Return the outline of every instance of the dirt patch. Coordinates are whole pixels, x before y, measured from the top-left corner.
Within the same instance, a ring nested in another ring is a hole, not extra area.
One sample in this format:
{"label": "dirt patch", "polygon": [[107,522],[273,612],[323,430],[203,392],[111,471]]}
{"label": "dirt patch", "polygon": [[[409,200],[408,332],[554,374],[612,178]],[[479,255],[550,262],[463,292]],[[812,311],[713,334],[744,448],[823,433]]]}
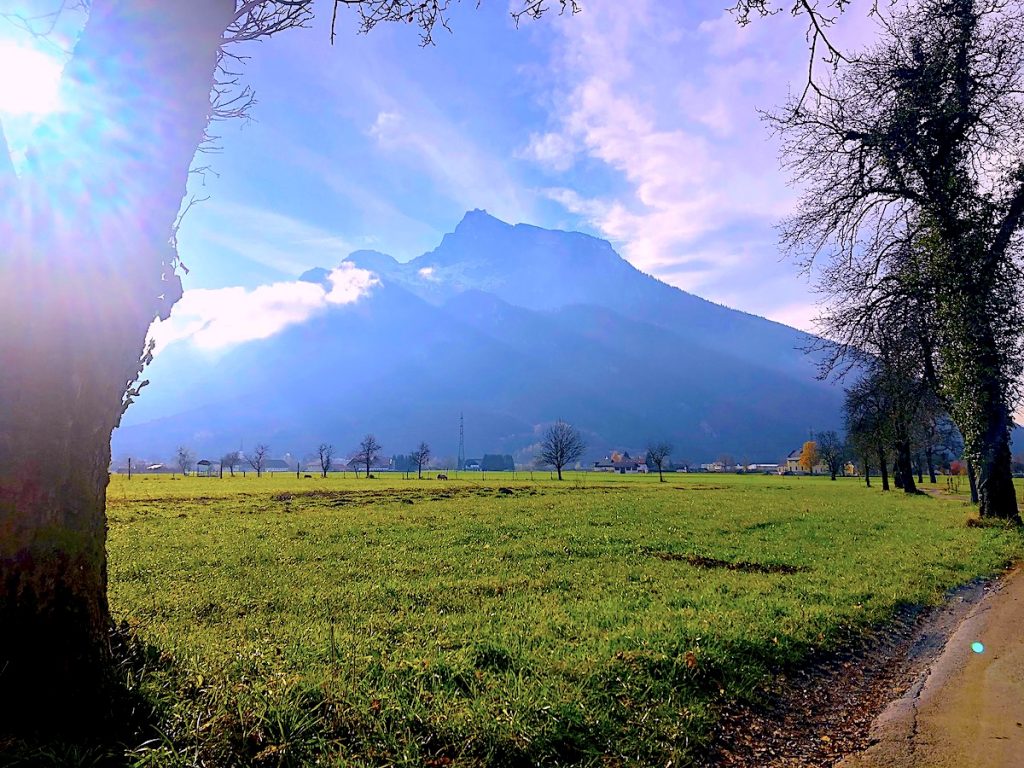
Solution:
{"label": "dirt patch", "polygon": [[721,569],[751,573],[772,574],[785,574],[790,575],[809,571],[810,569],[804,566],[795,566],[787,564],[758,563],[743,561],[728,561],[700,555],[647,550],[644,553],[665,561],[684,561],[692,566],[707,569]]}
{"label": "dirt patch", "polygon": [[890,624],[855,639],[842,651],[816,655],[802,669],[777,675],[767,686],[759,704],[735,706],[720,714],[712,749],[702,765],[735,768],[822,768],[835,765],[844,756],[865,749],[871,742],[870,729],[874,720],[890,702],[908,689],[940,654],[951,634],[975,605],[982,599],[991,580],[978,580],[950,592],[944,604],[936,608],[909,607],[901,611]]}
{"label": "dirt patch", "polygon": [[735,490],[729,486],[713,485],[695,485],[693,486],[674,486],[674,490],[687,491],[702,491],[725,490]]}

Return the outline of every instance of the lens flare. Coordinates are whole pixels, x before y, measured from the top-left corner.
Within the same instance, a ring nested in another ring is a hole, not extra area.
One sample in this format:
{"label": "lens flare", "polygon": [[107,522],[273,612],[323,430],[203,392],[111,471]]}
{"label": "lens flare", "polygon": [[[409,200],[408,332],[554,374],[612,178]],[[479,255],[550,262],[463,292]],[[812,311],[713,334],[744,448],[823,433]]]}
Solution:
{"label": "lens flare", "polygon": [[984,652],[984,645],[980,642],[976,641],[972,643],[971,648],[974,653],[980,654]]}
{"label": "lens flare", "polygon": [[62,64],[59,60],[38,50],[0,39],[0,114],[15,115],[38,115],[55,111],[59,105],[59,92]]}

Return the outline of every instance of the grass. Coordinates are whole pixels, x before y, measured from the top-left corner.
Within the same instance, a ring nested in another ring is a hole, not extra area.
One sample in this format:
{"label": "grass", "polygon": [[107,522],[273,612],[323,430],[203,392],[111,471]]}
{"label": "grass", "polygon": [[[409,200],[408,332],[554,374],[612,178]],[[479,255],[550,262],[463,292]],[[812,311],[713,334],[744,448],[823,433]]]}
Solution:
{"label": "grass", "polygon": [[655,478],[582,475],[552,482],[494,476],[486,481],[303,479],[287,476],[227,479],[114,477],[109,492],[110,605],[154,651],[143,655],[133,683],[156,709],[162,726],[157,738],[128,752],[135,765],[381,766],[688,765],[700,757],[720,706],[754,697],[774,672],[798,664],[816,649],[834,648],[908,604],[933,604],[953,585],[997,571],[1021,555],[1022,540],[1014,530],[965,526],[971,508],[954,501],[882,493],[851,480],[795,477],[669,475],[665,484]]}

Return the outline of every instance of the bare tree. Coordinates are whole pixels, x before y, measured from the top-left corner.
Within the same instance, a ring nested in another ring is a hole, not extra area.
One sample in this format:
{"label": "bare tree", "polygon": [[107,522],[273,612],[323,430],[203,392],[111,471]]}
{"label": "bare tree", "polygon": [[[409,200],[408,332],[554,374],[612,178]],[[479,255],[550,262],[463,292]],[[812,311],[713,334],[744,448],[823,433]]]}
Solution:
{"label": "bare tree", "polygon": [[816,439],[817,452],[820,458],[828,468],[831,480],[836,481],[837,474],[841,471],[845,456],[845,445],[837,433],[832,430],[817,434]]}
{"label": "bare tree", "polygon": [[372,463],[378,459],[378,453],[383,447],[378,443],[374,435],[371,433],[366,435],[360,443],[359,449],[353,458],[354,463],[365,467],[365,475],[368,479],[371,475]]}
{"label": "bare tree", "polygon": [[226,466],[229,470],[230,474],[233,478],[235,468],[239,465],[240,459],[238,451],[232,451],[221,457],[220,463],[222,469]]}
{"label": "bare tree", "polygon": [[846,390],[844,406],[846,430],[851,448],[860,458],[864,469],[866,486],[870,487],[870,473],[872,464],[876,461],[880,472],[883,491],[889,491],[888,458],[888,447],[891,431],[891,423],[888,413],[888,406],[884,390],[869,376],[863,378],[850,388]]}
{"label": "bare tree", "polygon": [[[1019,520],[1010,467],[1010,433],[1021,371],[1021,230],[1024,214],[1024,18],[1020,1],[922,0],[893,15],[877,14],[881,40],[876,46],[838,64],[835,76],[810,99],[792,102],[772,120],[782,134],[788,167],[807,189],[797,214],[786,224],[784,241],[808,262],[820,254],[828,254],[825,291],[847,295],[856,306],[869,310],[893,295],[889,289],[905,279],[910,298],[930,303],[936,320],[935,371],[929,372],[964,438],[966,453],[977,471],[981,515]],[[832,284],[838,275],[850,275],[850,281]]]}
{"label": "bare tree", "polygon": [[426,442],[421,442],[417,448],[410,454],[411,461],[417,465],[418,479],[422,479],[422,470],[428,463],[431,456],[431,450],[429,446]]}
{"label": "bare tree", "polygon": [[176,453],[176,463],[183,476],[187,476],[191,470],[194,461],[194,457],[190,449],[184,446],[178,446]]}
{"label": "bare tree", "polygon": [[647,449],[647,459],[657,467],[659,475],[659,481],[664,483],[663,472],[663,466],[666,460],[671,454],[673,447],[671,443],[663,441],[650,443]]}
{"label": "bare tree", "polygon": [[269,446],[265,444],[258,444],[253,450],[251,454],[246,457],[247,461],[252,468],[257,471],[257,476],[261,478],[265,465],[267,455],[269,451]]}
{"label": "bare tree", "polygon": [[321,443],[318,448],[319,459],[322,472],[322,477],[326,478],[331,468],[334,454],[334,448],[332,444]]}
{"label": "bare tree", "polygon": [[537,460],[544,465],[552,466],[557,470],[558,479],[562,480],[562,472],[563,468],[576,461],[583,455],[586,446],[578,430],[574,427],[559,420],[547,429],[540,444],[540,449],[537,455]]}

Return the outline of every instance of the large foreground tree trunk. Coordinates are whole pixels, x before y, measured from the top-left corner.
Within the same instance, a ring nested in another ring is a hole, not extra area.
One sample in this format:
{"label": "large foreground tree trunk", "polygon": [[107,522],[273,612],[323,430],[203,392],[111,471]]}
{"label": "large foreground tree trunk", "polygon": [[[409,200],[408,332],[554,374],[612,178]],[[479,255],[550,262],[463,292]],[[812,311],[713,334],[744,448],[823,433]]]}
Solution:
{"label": "large foreground tree trunk", "polygon": [[1012,475],[1012,461],[1010,438],[1013,422],[1002,374],[1004,355],[990,321],[982,315],[966,326],[977,330],[969,334],[973,343],[973,349],[964,344],[958,351],[960,377],[969,384],[974,397],[960,404],[957,410],[958,424],[964,437],[969,473],[972,478],[972,501],[977,500],[981,517],[1020,521]]}
{"label": "large foreground tree trunk", "polygon": [[977,469],[977,491],[980,516],[1020,521],[1012,475],[1012,457],[1010,443],[1010,431],[1012,423],[1008,408],[1001,406],[990,415],[980,448]]}
{"label": "large foreground tree trunk", "polygon": [[180,296],[180,283],[174,273],[175,253],[169,239],[184,194],[189,167],[209,120],[210,96],[221,37],[234,12],[234,0],[176,0],[173,4],[138,0],[93,0],[86,26],[65,71],[64,110],[39,132],[21,176],[0,186],[0,322],[0,624],[0,717],[60,728],[74,723],[84,728],[102,713],[110,620],[106,596],[105,507],[110,436],[122,413],[126,389],[138,374],[150,321]]}

